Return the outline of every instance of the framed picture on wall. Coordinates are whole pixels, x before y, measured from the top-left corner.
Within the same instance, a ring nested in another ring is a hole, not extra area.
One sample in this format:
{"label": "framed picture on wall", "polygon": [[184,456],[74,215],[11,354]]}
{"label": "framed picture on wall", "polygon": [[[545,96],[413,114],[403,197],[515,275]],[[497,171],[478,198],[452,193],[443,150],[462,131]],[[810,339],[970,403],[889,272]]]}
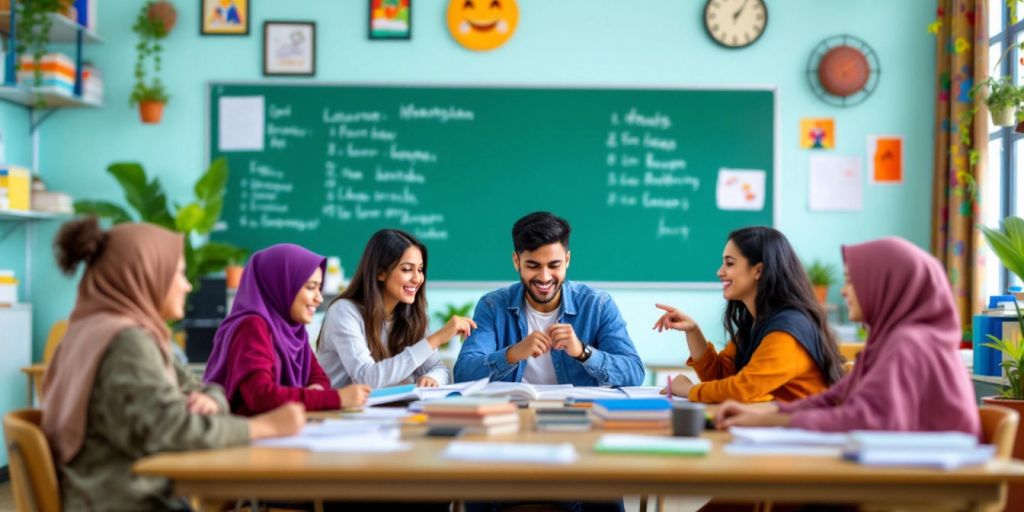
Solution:
{"label": "framed picture on wall", "polygon": [[264,25],[263,56],[263,75],[268,76],[315,76],[315,22],[309,21],[265,21]]}
{"label": "framed picture on wall", "polygon": [[250,0],[200,0],[200,35],[236,35],[245,36],[249,34],[250,6]]}
{"label": "framed picture on wall", "polygon": [[369,21],[368,36],[370,40],[407,40],[411,39],[412,24],[411,5],[412,0],[368,0]]}

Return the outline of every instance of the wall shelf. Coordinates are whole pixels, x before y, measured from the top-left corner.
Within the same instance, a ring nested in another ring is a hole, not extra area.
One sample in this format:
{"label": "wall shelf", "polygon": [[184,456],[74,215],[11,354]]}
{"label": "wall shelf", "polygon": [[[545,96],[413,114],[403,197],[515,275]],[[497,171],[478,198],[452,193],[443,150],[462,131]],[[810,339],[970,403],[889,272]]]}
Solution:
{"label": "wall shelf", "polygon": [[[96,33],[83,28],[78,23],[58,13],[51,13],[52,26],[49,39],[52,42],[66,42],[73,43],[77,41],[77,31],[82,28],[83,42],[90,43],[99,43],[103,41]],[[11,11],[2,11],[0,14],[0,32],[9,33],[11,26],[11,21],[13,17]]]}

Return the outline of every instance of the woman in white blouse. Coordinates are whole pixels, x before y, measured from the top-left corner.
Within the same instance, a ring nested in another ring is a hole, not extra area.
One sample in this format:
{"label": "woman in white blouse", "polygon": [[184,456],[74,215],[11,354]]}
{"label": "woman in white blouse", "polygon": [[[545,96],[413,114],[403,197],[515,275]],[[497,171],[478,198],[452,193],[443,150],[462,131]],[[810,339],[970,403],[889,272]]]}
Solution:
{"label": "woman in white blouse", "polygon": [[317,343],[317,358],[330,379],[333,387],[340,388],[353,383],[366,384],[374,388],[413,383],[421,387],[434,387],[451,383],[451,372],[438,356],[437,348],[457,335],[467,336],[476,325],[471,319],[454,316],[437,332],[427,335],[429,322],[424,288],[427,264],[427,248],[411,235],[400,230],[386,229],[376,232],[369,240],[349,287],[328,307]]}

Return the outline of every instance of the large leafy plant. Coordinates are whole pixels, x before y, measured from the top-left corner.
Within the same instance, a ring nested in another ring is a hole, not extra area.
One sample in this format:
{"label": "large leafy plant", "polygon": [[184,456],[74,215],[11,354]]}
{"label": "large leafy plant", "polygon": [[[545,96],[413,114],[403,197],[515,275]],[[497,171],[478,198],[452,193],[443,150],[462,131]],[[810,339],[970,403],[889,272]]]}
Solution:
{"label": "large leafy plant", "polygon": [[[1007,269],[1019,277],[1024,276],[1024,219],[1014,216],[1002,220],[1003,230],[997,230],[984,226],[979,226],[992,250]],[[1020,336],[1015,340],[1006,340],[989,335],[990,342],[982,345],[1002,352],[1006,356],[1001,364],[1006,374],[1006,386],[1002,392],[1004,398],[1019,400],[1024,399],[1024,384],[1021,373],[1024,368],[1024,340]],[[1016,315],[1022,333],[1024,333],[1024,316],[1015,300]]]}
{"label": "large leafy plant", "polygon": [[188,278],[194,288],[198,288],[200,276],[223,270],[227,265],[241,261],[248,255],[246,250],[224,243],[205,241],[219,219],[223,206],[223,198],[228,176],[228,166],[225,159],[221,158],[214,161],[194,186],[195,200],[183,205],[175,204],[173,209],[169,206],[167,197],[158,178],[148,178],[141,164],[130,162],[118,162],[110,165],[107,170],[123,188],[126,202],[138,214],[135,218],[123,207],[112,202],[99,200],[78,200],[74,205],[76,213],[93,215],[110,220],[115,224],[135,221],[152,223],[185,234],[185,256]]}
{"label": "large leafy plant", "polygon": [[[443,324],[445,324],[454,316],[468,317],[472,311],[474,305],[472,302],[468,302],[460,306],[450,303],[446,304],[443,309],[435,312],[433,316]],[[450,340],[441,344],[441,348],[447,346]]]}

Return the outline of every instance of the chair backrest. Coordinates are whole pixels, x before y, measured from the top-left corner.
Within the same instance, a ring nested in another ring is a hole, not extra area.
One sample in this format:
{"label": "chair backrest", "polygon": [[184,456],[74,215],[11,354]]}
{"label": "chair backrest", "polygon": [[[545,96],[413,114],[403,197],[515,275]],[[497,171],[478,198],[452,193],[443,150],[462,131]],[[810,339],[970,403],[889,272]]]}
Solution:
{"label": "chair backrest", "polygon": [[49,364],[55,352],[57,347],[64,337],[68,327],[68,320],[63,319],[57,321],[52,325],[47,337],[46,343],[44,347],[43,360],[43,364]]}
{"label": "chair backrest", "polygon": [[993,444],[996,448],[996,458],[1005,460],[1011,458],[1020,418],[1018,413],[1012,409],[1002,406],[985,404],[979,407],[983,440],[987,444]]}
{"label": "chair backrest", "polygon": [[59,512],[62,508],[56,471],[49,446],[45,436],[40,427],[41,411],[37,409],[22,409],[10,412],[3,417],[3,426],[9,461],[9,472],[16,510],[21,511]]}

